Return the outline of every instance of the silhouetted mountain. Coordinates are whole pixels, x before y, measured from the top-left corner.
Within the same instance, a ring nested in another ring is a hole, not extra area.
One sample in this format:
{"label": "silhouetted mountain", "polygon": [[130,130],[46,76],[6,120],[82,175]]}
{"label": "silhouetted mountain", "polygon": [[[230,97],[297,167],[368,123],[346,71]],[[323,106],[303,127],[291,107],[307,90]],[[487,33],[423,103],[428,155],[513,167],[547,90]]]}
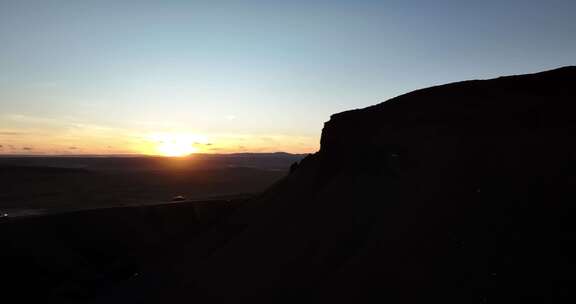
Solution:
{"label": "silhouetted mountain", "polygon": [[261,296],[265,291],[285,296],[304,291],[324,299],[349,296],[355,299],[369,295],[385,296],[411,288],[428,288],[478,302],[499,289],[527,294],[545,294],[553,287],[557,293],[574,284],[576,227],[574,205],[576,177],[575,163],[576,151],[576,67],[566,67],[542,73],[454,83],[415,91],[367,108],[334,114],[323,128],[320,152],[303,159],[290,175],[270,189],[257,201],[228,220],[228,227],[245,227],[242,232],[231,237],[209,257],[200,260],[193,275],[197,288],[211,295],[223,290],[235,295]]}

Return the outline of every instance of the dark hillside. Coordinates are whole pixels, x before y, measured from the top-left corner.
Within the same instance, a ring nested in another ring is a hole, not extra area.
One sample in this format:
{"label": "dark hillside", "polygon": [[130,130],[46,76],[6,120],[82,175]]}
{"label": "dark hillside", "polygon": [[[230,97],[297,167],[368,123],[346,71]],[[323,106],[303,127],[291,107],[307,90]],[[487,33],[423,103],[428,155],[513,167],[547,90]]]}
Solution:
{"label": "dark hillside", "polygon": [[311,292],[325,299],[371,293],[380,294],[415,288],[446,291],[478,302],[499,289],[516,294],[547,294],[550,288],[561,294],[574,284],[576,226],[574,206],[576,180],[576,117],[576,66],[540,73],[450,84],[412,92],[372,107],[335,114],[323,129],[320,152],[306,158],[290,176],[262,197],[256,206],[231,219],[229,223],[246,223],[247,229],[203,262],[196,278],[196,285],[211,292],[232,288],[240,294],[256,296],[265,291],[276,293],[302,291]]}

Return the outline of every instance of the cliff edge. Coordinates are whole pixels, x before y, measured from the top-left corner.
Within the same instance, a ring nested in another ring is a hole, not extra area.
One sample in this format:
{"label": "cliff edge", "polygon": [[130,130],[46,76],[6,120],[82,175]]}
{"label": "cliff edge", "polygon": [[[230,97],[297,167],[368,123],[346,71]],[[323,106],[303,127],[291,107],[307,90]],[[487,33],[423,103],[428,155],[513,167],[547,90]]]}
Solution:
{"label": "cliff edge", "polygon": [[198,290],[212,291],[233,289],[239,295],[257,295],[265,291],[310,291],[323,299],[402,290],[409,288],[429,288],[454,291],[464,297],[478,299],[501,287],[536,294],[551,286],[558,287],[575,280],[566,269],[575,268],[569,258],[570,249],[561,249],[554,240],[576,242],[573,205],[576,182],[576,117],[576,67],[566,67],[541,73],[459,82],[415,91],[367,108],[335,114],[323,127],[320,152],[309,156],[287,177],[264,194],[259,200],[230,219],[229,224],[244,229],[199,263],[194,280]]}

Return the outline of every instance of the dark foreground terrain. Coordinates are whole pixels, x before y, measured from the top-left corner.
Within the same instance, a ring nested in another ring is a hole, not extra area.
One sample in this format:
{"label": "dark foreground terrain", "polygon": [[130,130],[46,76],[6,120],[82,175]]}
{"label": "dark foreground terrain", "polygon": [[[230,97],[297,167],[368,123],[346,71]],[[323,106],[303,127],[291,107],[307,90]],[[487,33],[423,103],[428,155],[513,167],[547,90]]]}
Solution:
{"label": "dark foreground terrain", "polygon": [[172,290],[183,290],[181,267],[193,252],[196,256],[211,252],[194,250],[190,242],[245,203],[246,199],[232,199],[174,203],[144,206],[103,208],[32,217],[10,218],[0,222],[0,230],[2,271],[0,272],[2,297],[8,303],[19,303],[32,300],[42,302],[70,302],[139,303],[144,302],[161,303]]}
{"label": "dark foreground terrain", "polygon": [[193,203],[84,212],[8,222],[2,227],[3,251],[8,271],[2,274],[11,294],[75,302],[116,303],[162,303],[225,302],[250,300],[304,302],[365,302],[377,300],[386,303],[482,303],[493,302],[522,303],[525,296],[541,296],[545,302],[559,303],[558,297],[572,297],[576,284],[576,192],[576,115],[576,67],[568,67],[542,73],[456,83],[416,91],[368,108],[334,114],[323,129],[320,151],[303,159],[291,173],[262,194],[251,199],[225,203],[221,209],[205,208],[202,216]]}

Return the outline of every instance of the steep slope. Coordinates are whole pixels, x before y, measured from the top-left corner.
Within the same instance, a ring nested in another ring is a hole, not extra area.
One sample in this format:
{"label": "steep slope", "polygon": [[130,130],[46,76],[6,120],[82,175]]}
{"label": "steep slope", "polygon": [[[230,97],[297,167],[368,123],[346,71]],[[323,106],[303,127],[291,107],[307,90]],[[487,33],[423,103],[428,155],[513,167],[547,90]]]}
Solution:
{"label": "steep slope", "polygon": [[213,294],[226,290],[235,295],[260,296],[264,293],[287,295],[300,291],[312,292],[323,299],[377,293],[404,290],[408,288],[433,288],[473,299],[485,297],[496,287],[536,294],[549,287],[560,288],[574,283],[576,265],[569,258],[576,252],[567,245],[575,241],[576,225],[572,208],[574,200],[576,144],[574,138],[576,127],[576,67],[565,68],[534,74],[461,82],[415,91],[374,106],[333,115],[323,128],[320,151],[304,159],[293,173],[270,190],[251,206],[230,219],[229,225],[246,228],[201,262],[193,276],[198,291]]}

